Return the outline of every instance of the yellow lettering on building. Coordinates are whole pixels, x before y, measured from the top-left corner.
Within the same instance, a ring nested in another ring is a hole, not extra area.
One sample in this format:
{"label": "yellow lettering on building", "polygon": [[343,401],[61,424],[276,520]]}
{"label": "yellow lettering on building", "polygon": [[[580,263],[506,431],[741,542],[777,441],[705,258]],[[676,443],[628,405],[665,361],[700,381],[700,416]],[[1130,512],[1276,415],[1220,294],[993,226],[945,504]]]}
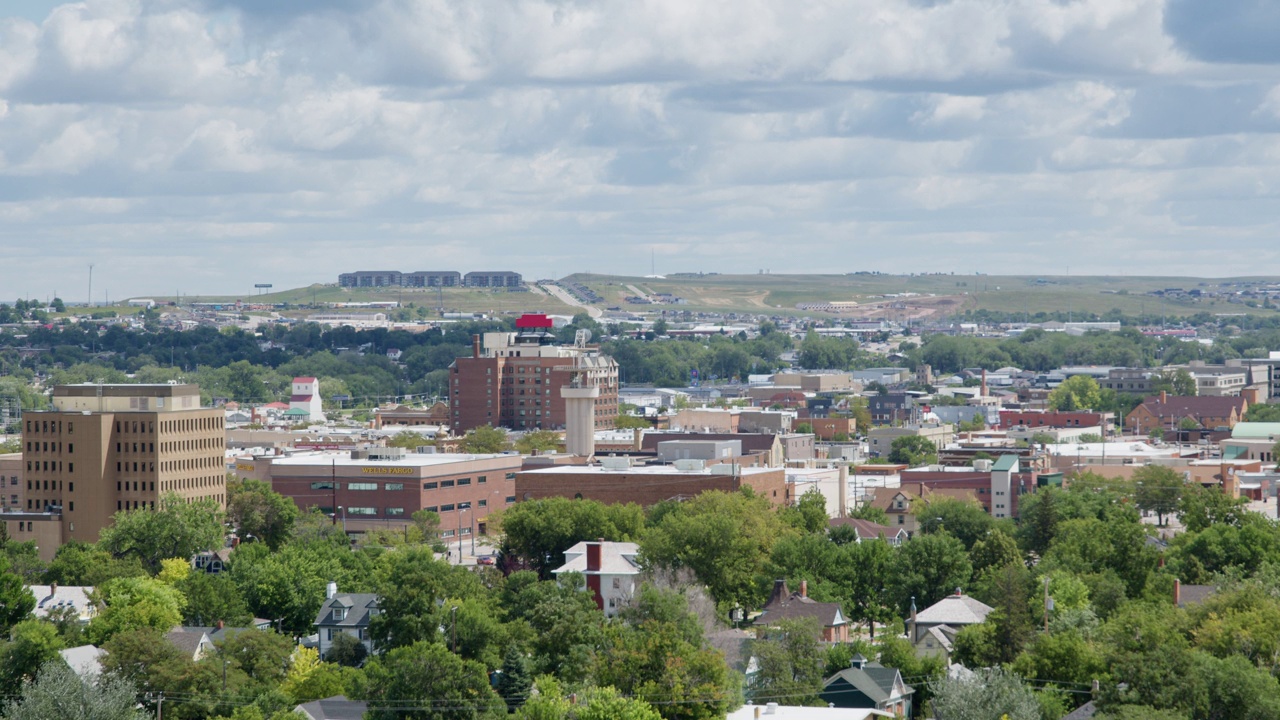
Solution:
{"label": "yellow lettering on building", "polygon": [[251,472],[255,470],[255,466],[253,465],[241,464],[237,464],[236,467],[237,470]]}
{"label": "yellow lettering on building", "polygon": [[362,473],[366,475],[409,475],[413,473],[413,468],[395,467],[362,467]]}

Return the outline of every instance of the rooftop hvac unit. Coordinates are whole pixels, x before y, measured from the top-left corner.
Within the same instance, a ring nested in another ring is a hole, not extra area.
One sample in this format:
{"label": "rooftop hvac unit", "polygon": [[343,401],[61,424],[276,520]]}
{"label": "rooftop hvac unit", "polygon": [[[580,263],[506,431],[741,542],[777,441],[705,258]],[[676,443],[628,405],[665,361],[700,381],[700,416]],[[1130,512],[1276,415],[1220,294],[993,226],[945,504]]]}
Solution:
{"label": "rooftop hvac unit", "polygon": [[993,461],[989,459],[977,459],[973,461],[973,468],[979,472],[991,472],[993,467]]}
{"label": "rooftop hvac unit", "polygon": [[688,473],[703,472],[705,468],[705,464],[703,460],[697,459],[680,459],[674,461],[673,465],[678,472]]}
{"label": "rooftop hvac unit", "polygon": [[608,456],[599,458],[600,466],[605,469],[615,471],[629,470],[632,466],[631,459],[629,456]]}

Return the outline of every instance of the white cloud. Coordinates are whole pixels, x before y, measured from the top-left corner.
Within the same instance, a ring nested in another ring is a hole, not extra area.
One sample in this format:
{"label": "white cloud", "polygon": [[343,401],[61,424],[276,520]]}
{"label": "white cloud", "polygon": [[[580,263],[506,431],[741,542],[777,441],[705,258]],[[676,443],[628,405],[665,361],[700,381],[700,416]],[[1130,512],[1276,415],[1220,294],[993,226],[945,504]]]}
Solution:
{"label": "white cloud", "polygon": [[[1249,272],[1275,236],[1274,201],[1280,182],[1280,80],[1271,66],[1227,67],[1186,53],[1185,38],[1167,34],[1167,0],[847,0],[633,0],[368,0],[259,3],[255,0],[88,0],[55,8],[41,23],[0,19],[0,255],[27,260],[0,263],[0,282],[17,292],[41,293],[61,275],[56,262],[32,261],[23,248],[57,242],[68,263],[104,255],[140,263],[160,277],[190,271],[192,292],[222,290],[247,257],[278,286],[327,280],[352,263],[471,267],[507,264],[534,277],[581,270],[625,271],[653,248],[709,271],[967,268],[1020,273],[1043,256],[1015,249],[1067,241],[1147,262],[1150,272]],[[1217,263],[1187,262],[1168,250],[1171,237],[1218,244]],[[130,280],[138,293],[164,291],[139,273]]]}

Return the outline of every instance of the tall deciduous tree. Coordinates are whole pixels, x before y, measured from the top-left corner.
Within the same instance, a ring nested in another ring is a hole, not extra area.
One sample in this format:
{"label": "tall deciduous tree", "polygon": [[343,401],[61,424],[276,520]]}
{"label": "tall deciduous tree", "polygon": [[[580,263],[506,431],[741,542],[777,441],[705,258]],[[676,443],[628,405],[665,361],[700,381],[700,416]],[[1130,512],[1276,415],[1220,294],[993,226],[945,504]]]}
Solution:
{"label": "tall deciduous tree", "polygon": [[17,575],[9,571],[9,562],[7,558],[0,554],[0,636],[6,635],[10,629],[29,615],[35,606],[35,599],[31,591],[26,588],[22,579]]}
{"label": "tall deciduous tree", "polygon": [[366,716],[374,720],[496,720],[507,715],[507,707],[490,686],[485,668],[479,663],[462,659],[450,652],[443,644],[420,641],[407,646],[393,649],[369,662],[365,669],[367,684],[364,700],[370,705]]}
{"label": "tall deciduous tree", "polygon": [[545,579],[551,577],[551,571],[564,563],[564,552],[578,542],[600,538],[612,541],[632,541],[638,539],[644,528],[644,512],[638,505],[608,505],[590,500],[573,500],[566,498],[549,498],[515,504],[503,511],[496,522],[503,536],[502,553],[510,559],[527,565]]}
{"label": "tall deciduous tree", "polygon": [[751,702],[758,704],[774,702],[789,705],[817,705],[823,685],[824,661],[819,640],[822,631],[815,620],[785,620],[760,639],[752,642],[751,652],[758,664],[756,673],[752,675],[746,691]]}
{"label": "tall deciduous tree", "polygon": [[476,454],[489,454],[500,453],[510,449],[510,443],[505,430],[500,428],[495,428],[491,426],[484,426],[474,428],[466,433],[459,443],[459,448],[462,452]]}
{"label": "tall deciduous tree", "polygon": [[99,546],[118,558],[138,558],[150,572],[158,572],[161,560],[174,557],[189,558],[201,552],[223,547],[225,532],[222,512],[216,502],[208,500],[189,503],[175,494],[171,493],[164,496],[156,510],[144,509],[118,512],[113,517],[112,524],[101,531]]}
{"label": "tall deciduous tree", "polygon": [[1177,511],[1186,484],[1178,472],[1169,467],[1154,465],[1146,465],[1133,472],[1133,479],[1136,483],[1135,502],[1140,509],[1156,513],[1161,526],[1165,525],[1165,517]]}
{"label": "tall deciduous tree", "polygon": [[101,588],[101,595],[105,606],[90,622],[88,630],[90,638],[95,644],[100,644],[122,632],[142,628],[152,628],[165,633],[181,623],[186,600],[178,590],[158,580],[143,577],[114,578]]}
{"label": "tall deciduous tree", "polygon": [[889,583],[890,594],[900,613],[905,617],[914,596],[918,609],[929,606],[968,583],[972,573],[972,566],[962,543],[957,539],[946,534],[920,535],[898,548],[892,566]]}
{"label": "tall deciduous tree", "polygon": [[931,464],[937,462],[937,448],[932,441],[927,438],[919,436],[903,436],[894,439],[891,444],[888,459],[891,463],[904,464],[914,467]]}
{"label": "tall deciduous tree", "polygon": [[644,560],[658,567],[673,569],[687,568],[693,571],[719,604],[736,604],[745,608],[756,607],[763,602],[768,579],[765,573],[774,541],[792,531],[781,519],[767,498],[744,492],[730,493],[713,491],[703,493],[670,509],[642,539],[641,549]]}
{"label": "tall deciduous tree", "polygon": [[243,481],[227,483],[227,517],[243,539],[251,537],[267,543],[274,551],[290,538],[299,512],[293,500],[272,491],[270,484],[257,480],[247,479]]}
{"label": "tall deciduous tree", "polygon": [[1099,385],[1093,378],[1086,375],[1076,375],[1068,378],[1050,393],[1047,399],[1049,407],[1054,410],[1065,411],[1089,410],[1101,407],[1102,397]]}

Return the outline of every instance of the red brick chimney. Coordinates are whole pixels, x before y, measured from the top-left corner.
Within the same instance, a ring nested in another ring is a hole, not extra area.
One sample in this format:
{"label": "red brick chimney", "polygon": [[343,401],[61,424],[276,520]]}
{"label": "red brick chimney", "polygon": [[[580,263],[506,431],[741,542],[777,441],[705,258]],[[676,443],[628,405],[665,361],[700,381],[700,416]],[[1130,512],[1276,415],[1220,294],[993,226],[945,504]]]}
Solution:
{"label": "red brick chimney", "polygon": [[1160,396],[1160,404],[1167,404],[1167,391],[1161,389]]}
{"label": "red brick chimney", "polygon": [[588,542],[586,547],[587,571],[599,571],[601,568],[601,557],[603,538],[593,542]]}
{"label": "red brick chimney", "polygon": [[803,598],[807,598],[807,580],[801,580],[800,587],[800,596]]}
{"label": "red brick chimney", "polygon": [[981,383],[981,396],[985,398],[988,394],[987,377],[987,372],[985,368],[982,370]]}
{"label": "red brick chimney", "polygon": [[1175,607],[1180,606],[1180,601],[1181,587],[1180,580],[1176,579],[1175,578],[1173,586],[1173,602]]}
{"label": "red brick chimney", "polygon": [[473,358],[481,358],[481,334],[473,334]]}

